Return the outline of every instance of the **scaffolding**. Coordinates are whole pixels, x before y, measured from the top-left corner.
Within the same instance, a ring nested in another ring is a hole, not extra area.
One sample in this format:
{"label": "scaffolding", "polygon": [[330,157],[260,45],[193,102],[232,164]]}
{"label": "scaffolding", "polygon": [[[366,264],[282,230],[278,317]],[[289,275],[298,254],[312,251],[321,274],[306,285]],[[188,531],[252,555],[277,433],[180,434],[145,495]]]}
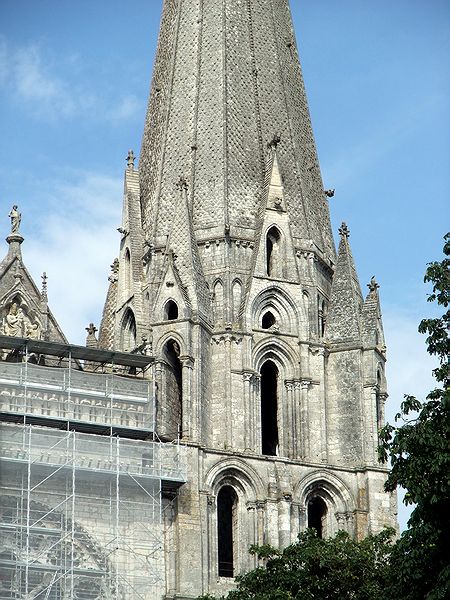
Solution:
{"label": "scaffolding", "polygon": [[6,416],[20,415],[31,418],[42,417],[47,420],[46,426],[51,426],[51,420],[76,423],[89,423],[94,426],[110,428],[138,429],[142,432],[155,432],[154,418],[155,414],[152,380],[134,377],[126,377],[111,373],[98,374],[82,371],[73,367],[70,360],[66,368],[60,368],[40,366],[25,361],[15,363],[0,362],[0,413]]}
{"label": "scaffolding", "polygon": [[179,445],[126,439],[24,425],[5,423],[0,426],[1,497],[0,502],[0,599],[79,600],[109,599],[154,600],[164,594],[164,536],[162,514],[162,493],[165,488],[173,490],[187,480],[182,449]]}

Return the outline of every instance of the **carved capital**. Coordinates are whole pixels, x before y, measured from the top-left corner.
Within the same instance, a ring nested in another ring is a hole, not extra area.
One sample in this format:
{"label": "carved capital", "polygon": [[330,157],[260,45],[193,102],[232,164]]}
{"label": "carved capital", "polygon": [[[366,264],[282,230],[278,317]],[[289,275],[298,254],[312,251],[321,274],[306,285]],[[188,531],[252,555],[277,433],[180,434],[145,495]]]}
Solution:
{"label": "carved capital", "polygon": [[195,361],[196,360],[192,357],[188,355],[183,355],[179,357],[179,359],[183,368],[187,367],[185,368],[193,369]]}

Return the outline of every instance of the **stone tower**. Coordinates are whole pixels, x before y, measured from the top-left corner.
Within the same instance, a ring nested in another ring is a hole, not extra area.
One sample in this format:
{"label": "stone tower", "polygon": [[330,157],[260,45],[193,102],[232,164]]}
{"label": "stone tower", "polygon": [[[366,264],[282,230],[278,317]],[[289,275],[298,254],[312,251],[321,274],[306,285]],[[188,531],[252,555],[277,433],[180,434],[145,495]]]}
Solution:
{"label": "stone tower", "polygon": [[288,0],[165,0],[153,79],[138,168],[130,151],[125,172],[124,203],[119,259],[114,265],[98,340],[103,348],[129,351],[143,348],[153,356],[157,404],[156,431],[163,440],[181,439],[189,446],[188,483],[182,487],[175,508],[166,515],[166,598],[188,599],[203,593],[228,590],[234,575],[256,565],[247,548],[253,543],[290,544],[307,525],[327,536],[342,528],[358,538],[395,523],[395,500],[382,491],[387,471],[377,462],[376,445],[386,397],[385,350],[377,283],[372,279],[364,301],[349,244],[349,229],[342,224],[337,257],[331,230],[327,197],[322,184]]}

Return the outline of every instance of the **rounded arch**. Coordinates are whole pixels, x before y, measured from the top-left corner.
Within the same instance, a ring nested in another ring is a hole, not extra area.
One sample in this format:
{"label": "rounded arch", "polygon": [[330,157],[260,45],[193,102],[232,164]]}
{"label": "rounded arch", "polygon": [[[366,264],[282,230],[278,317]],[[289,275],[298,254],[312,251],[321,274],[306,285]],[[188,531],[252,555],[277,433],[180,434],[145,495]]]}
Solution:
{"label": "rounded arch", "polygon": [[136,346],[137,333],[137,329],[136,322],[133,310],[129,306],[124,313],[122,320],[121,329],[121,346],[123,350],[129,352],[133,350]]}
{"label": "rounded arch", "polygon": [[294,496],[302,506],[305,506],[309,498],[313,495],[319,495],[331,504],[334,510],[338,512],[345,512],[353,509],[355,505],[353,497],[349,489],[343,481],[334,474],[320,470],[312,472],[300,480],[295,487],[294,492]]}
{"label": "rounded arch", "polygon": [[223,485],[230,485],[243,497],[248,501],[255,501],[259,498],[264,498],[265,492],[263,483],[257,472],[245,462],[238,459],[225,459],[218,462],[210,468],[206,474],[205,484],[215,496]]}

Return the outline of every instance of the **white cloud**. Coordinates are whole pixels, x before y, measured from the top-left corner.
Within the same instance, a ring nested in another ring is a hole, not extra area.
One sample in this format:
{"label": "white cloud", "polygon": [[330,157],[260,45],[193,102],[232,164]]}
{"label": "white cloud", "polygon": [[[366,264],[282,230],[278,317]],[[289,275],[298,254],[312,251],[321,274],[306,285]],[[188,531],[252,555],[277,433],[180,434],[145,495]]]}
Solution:
{"label": "white cloud", "polygon": [[79,174],[72,184],[56,183],[44,192],[50,200],[48,209],[39,213],[48,215],[37,223],[38,234],[26,240],[23,247],[24,261],[36,280],[45,269],[49,278],[49,305],[69,341],[83,344],[85,340],[85,328],[91,320],[99,324],[108,283],[109,266],[118,252],[119,241],[116,229],[120,223],[122,183],[120,179],[87,173]]}
{"label": "white cloud", "polygon": [[[0,83],[9,83],[4,89],[22,102],[33,115],[50,120],[74,117],[87,119],[125,121],[135,116],[141,108],[141,104],[135,95],[130,94],[116,100],[117,104],[111,108],[104,93],[93,94],[89,83],[80,79],[79,65],[81,61],[78,55],[59,56],[57,63],[53,57],[50,65],[41,46],[33,44],[14,49],[9,47],[4,37],[0,37]],[[64,77],[59,76],[55,71],[64,66]]]}

